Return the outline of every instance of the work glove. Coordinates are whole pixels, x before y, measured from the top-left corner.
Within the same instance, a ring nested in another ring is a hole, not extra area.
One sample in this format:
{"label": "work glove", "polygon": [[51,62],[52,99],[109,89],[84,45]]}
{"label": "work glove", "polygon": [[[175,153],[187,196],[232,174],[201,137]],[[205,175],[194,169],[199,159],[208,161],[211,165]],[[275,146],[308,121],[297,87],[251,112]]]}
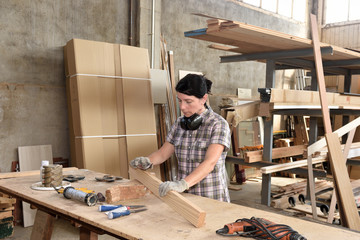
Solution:
{"label": "work glove", "polygon": [[130,166],[132,166],[134,168],[138,168],[142,170],[145,170],[152,167],[152,163],[151,163],[149,158],[147,157],[138,157],[134,159],[130,162]]}
{"label": "work glove", "polygon": [[182,192],[188,189],[189,189],[188,183],[183,179],[179,181],[168,181],[164,182],[159,185],[159,195],[162,197],[166,195],[167,193],[168,192],[172,190],[179,192]]}

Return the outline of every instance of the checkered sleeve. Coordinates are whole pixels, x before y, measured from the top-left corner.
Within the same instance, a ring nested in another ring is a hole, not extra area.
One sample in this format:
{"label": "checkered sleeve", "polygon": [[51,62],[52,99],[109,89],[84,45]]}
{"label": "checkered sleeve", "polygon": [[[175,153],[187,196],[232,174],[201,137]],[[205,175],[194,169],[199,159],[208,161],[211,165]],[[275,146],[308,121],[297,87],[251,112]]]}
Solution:
{"label": "checkered sleeve", "polygon": [[210,143],[213,144],[220,144],[225,146],[224,151],[225,152],[229,151],[231,138],[229,126],[226,120],[222,118],[221,118],[214,124],[211,135],[211,139]]}
{"label": "checkered sleeve", "polygon": [[179,120],[178,118],[172,126],[168,134],[167,133],[166,141],[172,144],[173,146],[174,144],[176,131],[177,129],[178,124],[179,126]]}

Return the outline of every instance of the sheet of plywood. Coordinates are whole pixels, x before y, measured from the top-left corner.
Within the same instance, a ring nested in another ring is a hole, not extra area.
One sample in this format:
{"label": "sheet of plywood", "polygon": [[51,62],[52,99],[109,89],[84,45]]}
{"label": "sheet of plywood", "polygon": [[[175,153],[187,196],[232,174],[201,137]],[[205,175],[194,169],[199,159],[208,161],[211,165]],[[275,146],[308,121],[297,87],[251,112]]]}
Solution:
{"label": "sheet of plywood", "polygon": [[[52,145],[40,145],[38,146],[24,146],[18,147],[19,166],[21,171],[39,170],[41,166],[41,160],[47,160],[51,165],[53,162],[52,149]],[[30,208],[30,204],[23,202],[23,221],[24,227],[33,226],[35,217],[36,210]],[[38,179],[40,182],[40,173]]]}
{"label": "sheet of plywood", "polygon": [[167,71],[158,69],[150,69],[151,79],[152,91],[152,95],[154,104],[163,104],[167,103],[166,88],[167,75]]}

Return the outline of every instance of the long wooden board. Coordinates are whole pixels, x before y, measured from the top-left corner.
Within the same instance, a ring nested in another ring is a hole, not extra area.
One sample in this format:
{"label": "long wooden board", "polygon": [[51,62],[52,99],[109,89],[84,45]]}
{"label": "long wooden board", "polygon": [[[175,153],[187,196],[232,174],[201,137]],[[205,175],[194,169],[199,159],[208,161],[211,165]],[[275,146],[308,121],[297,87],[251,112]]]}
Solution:
{"label": "long wooden board", "polygon": [[136,169],[130,167],[129,170],[130,177],[136,179],[146,186],[153,194],[166,203],[172,208],[186,219],[196,227],[200,227],[205,224],[205,220],[206,212],[204,211],[177,192],[173,191],[168,192],[166,196],[160,198],[159,191],[159,185],[163,182],[148,172]]}
{"label": "long wooden board", "polygon": [[[273,148],[272,151],[272,159],[282,158],[287,157],[299,155],[303,155],[303,154],[307,147],[306,145],[298,145],[294,146],[286,147]],[[258,161],[262,161],[262,157],[263,151],[261,150],[257,150],[259,151],[254,151],[246,152],[245,155],[245,162],[249,162],[249,163]],[[261,156],[260,160],[257,156]]]}
{"label": "long wooden board", "polygon": [[[311,23],[312,43],[313,45],[317,78],[322,109],[325,132],[325,136],[330,156],[331,167],[335,182],[335,190],[339,197],[338,202],[340,207],[341,217],[342,225],[354,230],[360,230],[360,219],[354,199],[354,196],[351,188],[350,179],[347,171],[345,162],[342,160],[344,159],[339,140],[339,136],[335,133],[332,133],[329,110],[327,101],[325,84],[323,68],[320,47],[316,17],[314,14],[310,14]],[[310,183],[310,188],[312,204],[314,208],[315,203],[314,198],[314,194]],[[308,165],[310,171],[310,164],[310,160]],[[313,214],[316,214],[313,208]],[[312,181],[314,179],[308,179]]]}
{"label": "long wooden board", "polygon": [[344,157],[340,149],[340,144],[338,135],[335,133],[329,133],[325,134],[331,159],[332,159],[331,164],[332,169],[336,185],[336,191],[339,197],[338,202],[340,209],[342,209],[345,215],[347,226],[351,229],[359,231],[360,229],[360,220],[357,209],[356,203],[355,203],[349,176],[347,172],[346,166],[344,160],[343,162]]}
{"label": "long wooden board", "polygon": [[[282,171],[295,168],[307,166],[307,164],[308,160],[300,160],[298,161],[281,164],[264,167],[263,167],[260,169],[261,173],[266,174]],[[316,158],[313,158],[312,160],[312,164],[315,164],[325,162],[327,161],[326,157],[320,157]]]}

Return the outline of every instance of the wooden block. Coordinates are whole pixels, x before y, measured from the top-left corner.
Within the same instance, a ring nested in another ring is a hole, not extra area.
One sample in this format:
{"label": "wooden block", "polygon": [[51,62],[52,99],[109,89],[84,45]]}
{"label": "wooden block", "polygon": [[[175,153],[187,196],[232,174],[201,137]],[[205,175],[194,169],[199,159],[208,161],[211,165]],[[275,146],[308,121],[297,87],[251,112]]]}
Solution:
{"label": "wooden block", "polygon": [[12,198],[0,197],[0,203],[8,203],[12,204],[16,203],[16,199],[14,198]]}
{"label": "wooden block", "polygon": [[2,203],[4,202],[0,202],[0,209],[2,209],[12,207],[13,203],[6,202]]}
{"label": "wooden block", "polygon": [[335,181],[336,185],[336,191],[339,196],[338,201],[340,209],[342,209],[344,213],[347,226],[351,229],[359,231],[360,229],[360,220],[357,209],[356,203],[355,203],[349,176],[347,170],[340,144],[339,140],[339,136],[335,133],[326,133],[325,135],[330,155],[331,166]]}
{"label": "wooden block", "polygon": [[143,197],[149,192],[145,186],[141,184],[140,184],[136,181],[131,181],[126,183],[113,186],[107,189],[105,194],[106,196],[106,202],[108,203],[112,203],[124,200],[138,199]]}
{"label": "wooden block", "polygon": [[12,211],[7,211],[3,212],[0,212],[0,219],[2,219],[12,217]]}
{"label": "wooden block", "polygon": [[162,182],[159,179],[145,171],[134,169],[130,167],[129,170],[130,177],[134,178],[138,180],[142,183],[156,196],[167,204],[191,223],[196,227],[200,227],[205,224],[205,220],[206,212],[202,210],[197,206],[181,195],[180,193],[173,191],[168,192],[166,196],[160,198],[159,191],[159,186]]}

